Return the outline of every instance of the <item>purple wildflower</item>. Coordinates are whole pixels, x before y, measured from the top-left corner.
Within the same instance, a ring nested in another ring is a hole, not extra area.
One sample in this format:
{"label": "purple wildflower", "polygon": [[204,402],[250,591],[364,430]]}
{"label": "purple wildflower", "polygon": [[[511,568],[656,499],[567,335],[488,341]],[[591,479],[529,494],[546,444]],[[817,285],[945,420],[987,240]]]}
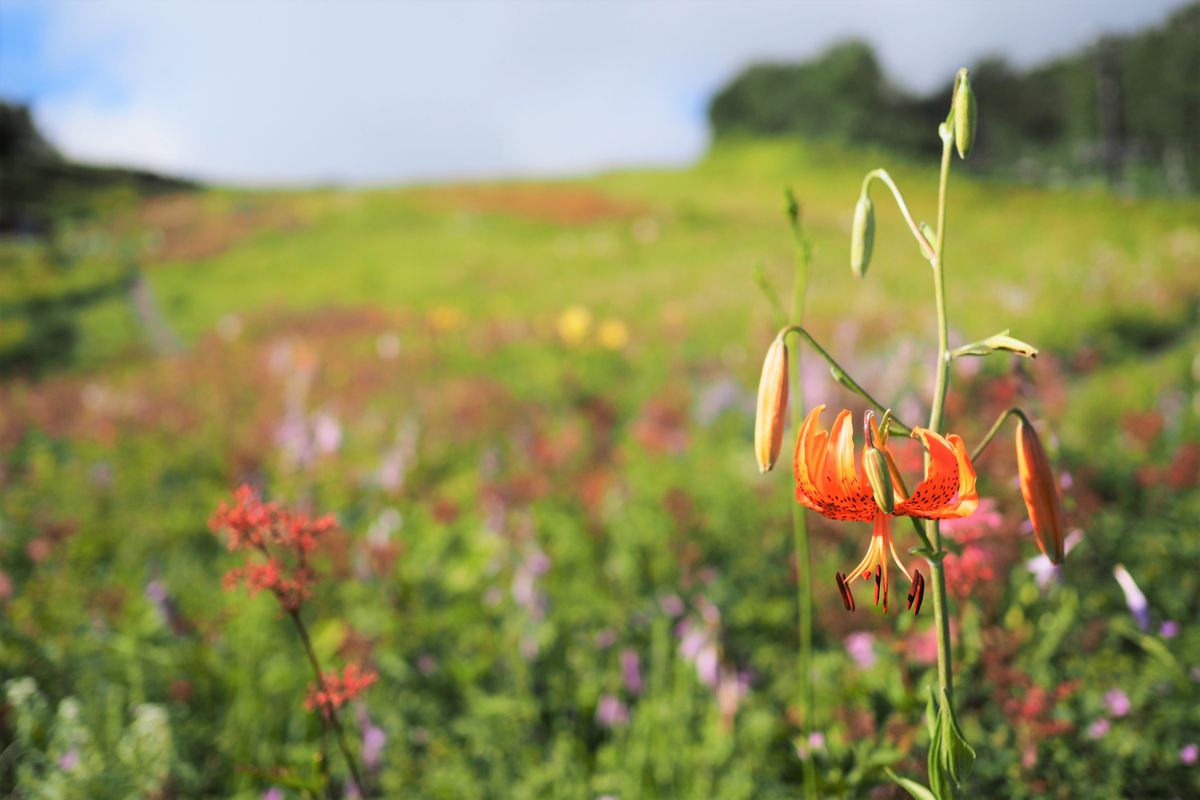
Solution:
{"label": "purple wildflower", "polygon": [[1114,568],[1114,576],[1124,593],[1127,605],[1131,613],[1134,617],[1140,629],[1144,631],[1149,630],[1149,612],[1147,599],[1130,574],[1123,565],[1117,564]]}
{"label": "purple wildflower", "polygon": [[640,666],[640,660],[636,651],[630,648],[626,648],[621,652],[620,657],[624,682],[627,690],[632,696],[639,696],[643,690],[643,683]]}
{"label": "purple wildflower", "polygon": [[868,632],[855,632],[848,635],[845,640],[845,645],[847,652],[860,669],[870,669],[877,661],[877,656],[874,650],[875,636]]}
{"label": "purple wildflower", "polygon": [[599,724],[607,728],[621,727],[627,724],[629,719],[629,709],[619,698],[611,694],[606,694],[599,701],[596,711],[596,718]]}
{"label": "purple wildflower", "polygon": [[1122,690],[1118,688],[1108,691],[1104,696],[1104,702],[1111,714],[1116,717],[1122,717],[1128,714],[1131,709],[1131,703],[1126,693]]}

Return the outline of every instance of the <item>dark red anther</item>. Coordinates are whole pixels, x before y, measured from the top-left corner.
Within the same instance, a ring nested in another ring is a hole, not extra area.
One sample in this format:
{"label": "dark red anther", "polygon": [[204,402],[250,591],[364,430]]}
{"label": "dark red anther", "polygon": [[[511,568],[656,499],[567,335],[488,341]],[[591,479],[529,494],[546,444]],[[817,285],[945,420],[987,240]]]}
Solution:
{"label": "dark red anther", "polygon": [[[875,590],[874,601],[875,605],[879,605],[882,574],[881,566],[877,565],[875,571],[874,580],[875,578]],[[886,593],[883,599],[886,605]]]}
{"label": "dark red anther", "polygon": [[923,599],[925,580],[919,570],[914,570],[914,575],[913,582],[907,597],[907,608],[912,610],[916,616],[919,612]]}
{"label": "dark red anther", "polygon": [[836,572],[836,576],[837,585],[843,601],[846,610],[851,611],[855,611],[855,605],[853,597],[851,593],[849,585],[845,577],[841,572]]}

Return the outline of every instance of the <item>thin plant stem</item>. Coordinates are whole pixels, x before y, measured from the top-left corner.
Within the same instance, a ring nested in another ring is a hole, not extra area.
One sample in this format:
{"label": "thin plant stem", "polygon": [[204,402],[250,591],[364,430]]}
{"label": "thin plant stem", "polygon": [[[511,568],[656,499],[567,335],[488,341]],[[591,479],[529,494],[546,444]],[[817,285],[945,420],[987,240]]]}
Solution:
{"label": "thin plant stem", "polygon": [[931,261],[935,258],[935,250],[921,231],[911,214],[902,194],[886,169],[878,168],[868,173],[863,182],[864,191],[872,179],[878,179],[888,187],[912,234],[916,240],[924,256]]}
{"label": "thin plant stem", "polygon": [[[803,763],[805,794],[809,800],[816,800],[818,795],[814,755],[809,747],[809,736],[814,726],[815,708],[812,647],[813,612],[812,574],[805,509],[789,495],[791,510],[793,541],[797,573],[798,627],[799,640],[798,661],[802,718],[800,732],[805,747]],[[812,249],[801,228],[799,208],[789,189],[787,195],[789,220],[791,224],[795,247],[792,304],[790,322],[798,326],[802,321]],[[791,354],[789,367],[793,382],[791,412],[793,431],[798,432],[803,418],[803,385],[799,349],[795,348]]]}
{"label": "thin plant stem", "polygon": [[[790,333],[798,334],[830,365],[838,381],[851,391],[857,394],[882,413],[889,410],[852,378],[824,348],[800,325],[792,324],[780,331],[779,336],[785,336]],[[894,430],[906,436],[912,436],[912,429],[892,416],[889,422],[889,429]]]}
{"label": "thin plant stem", "polygon": [[[357,790],[360,797],[366,798],[365,786],[356,761],[349,749],[346,739],[344,730],[337,713],[336,709],[329,708],[327,718],[334,731],[336,740],[348,767]],[[303,622],[298,610],[288,610],[289,615],[293,621],[317,681],[317,685],[321,687],[323,678],[319,662],[306,627]],[[325,709],[318,709],[319,713],[324,713]]]}
{"label": "thin plant stem", "polygon": [[970,457],[972,462],[976,462],[980,458],[1004,424],[1011,416],[1015,416],[1019,418],[1027,424],[1030,424],[1028,418],[1020,408],[1014,407],[1010,407],[999,415],[997,419],[984,437],[976,447]]}
{"label": "thin plant stem", "polygon": [[[934,396],[930,414],[929,429],[937,434],[941,432],[949,378],[948,337],[948,320],[945,293],[944,264],[946,197],[953,142],[953,137],[947,125],[943,125],[940,131],[943,145],[939,184],[936,237],[933,265],[938,334],[937,373]],[[937,662],[940,688],[948,703],[952,698],[953,692],[952,660],[945,575],[942,557],[942,539],[938,520],[929,520],[926,524],[928,535],[936,551],[930,561],[932,575],[935,624],[937,631]],[[925,462],[928,471],[931,455],[926,451]]]}

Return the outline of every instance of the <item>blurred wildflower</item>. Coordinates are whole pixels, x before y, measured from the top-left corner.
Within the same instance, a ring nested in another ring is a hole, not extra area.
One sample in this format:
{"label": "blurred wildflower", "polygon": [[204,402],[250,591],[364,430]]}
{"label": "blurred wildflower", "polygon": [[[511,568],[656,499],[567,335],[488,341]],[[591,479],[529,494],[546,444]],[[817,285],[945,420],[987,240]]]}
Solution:
{"label": "blurred wildflower", "polygon": [[695,620],[685,619],[676,627],[676,635],[680,642],[679,647],[680,655],[695,667],[700,680],[714,690],[718,683],[719,656],[715,639],[715,632],[710,626],[697,624]]}
{"label": "blurred wildflower", "polygon": [[1149,616],[1148,601],[1131,575],[1122,564],[1117,564],[1114,568],[1114,575],[1124,594],[1127,605],[1136,622],[1141,630],[1145,631],[1149,629]]}
{"label": "blurred wildflower", "polygon": [[465,324],[466,316],[462,310],[452,306],[438,305],[429,310],[426,317],[429,325],[435,332],[444,333],[458,330]]}
{"label": "blurred wildflower", "polygon": [[694,409],[694,416],[698,424],[706,427],[712,424],[725,412],[732,409],[753,408],[753,400],[731,376],[725,375],[717,379],[706,383],[698,389]]}
{"label": "blurred wildflower", "polygon": [[327,719],[338,709],[357,696],[378,680],[378,675],[374,671],[362,669],[358,663],[351,663],[345,667],[341,675],[335,670],[323,673],[319,687],[315,682],[309,685],[305,706],[310,711],[319,711]]}
{"label": "blurred wildflower", "polygon": [[[1053,581],[1060,579],[1061,566],[1054,564],[1045,554],[1040,554],[1026,561],[1026,567],[1035,577],[1038,587],[1044,591]],[[1064,556],[1070,552],[1083,538],[1083,531],[1075,529],[1064,539]]]}
{"label": "blurred wildflower", "polygon": [[1104,718],[1099,718],[1088,727],[1087,732],[1090,739],[1099,739],[1103,737],[1109,732],[1111,725],[1108,719]]}
{"label": "blurred wildflower", "polygon": [[834,520],[873,522],[872,538],[865,557],[847,576],[837,572],[838,587],[847,610],[855,609],[849,583],[856,577],[875,581],[875,602],[888,612],[889,558],[913,584],[908,597],[908,607],[918,613],[923,599],[924,579],[918,570],[911,575],[896,552],[890,529],[891,516],[911,516],[924,519],[946,519],[971,515],[978,507],[975,472],[962,439],[953,433],[947,438],[923,428],[914,428],[914,436],[921,438],[930,455],[930,466],[924,479],[909,496],[886,442],[868,413],[867,422],[868,448],[880,447],[888,462],[893,493],[891,515],[880,510],[865,474],[865,465],[855,459],[851,413],[846,409],[838,415],[830,434],[817,427],[824,405],[818,405],[810,412],[801,429],[796,445],[795,468],[797,502]]}
{"label": "blurred wildflower", "polygon": [[70,747],[57,759],[57,765],[60,770],[68,773],[72,772],[80,766],[81,760],[80,754],[77,747]]}
{"label": "blurred wildflower", "polygon": [[224,315],[218,320],[216,328],[217,334],[221,339],[227,342],[232,342],[238,339],[243,329],[243,323],[241,317],[233,313],[229,313]]}
{"label": "blurred wildflower", "polygon": [[870,669],[877,661],[877,656],[874,649],[875,641],[874,635],[869,632],[855,632],[845,636],[845,647],[848,654],[860,669]]}
{"label": "blurred wildflower", "polygon": [[1110,713],[1115,717],[1122,717],[1127,715],[1131,709],[1131,703],[1126,693],[1118,687],[1105,693],[1104,698],[1104,702]]}
{"label": "blurred wildflower", "polygon": [[361,705],[358,710],[357,720],[362,739],[362,748],[361,752],[364,766],[371,771],[377,770],[380,765],[381,756],[388,739],[386,732],[373,722],[365,706]]}
{"label": "blurred wildflower", "polygon": [[556,327],[559,336],[565,344],[572,346],[582,343],[590,331],[592,323],[592,313],[586,308],[579,305],[574,305],[561,312],[558,318]]}
{"label": "blurred wildflower", "polygon": [[380,487],[389,492],[397,492],[403,488],[408,473],[416,463],[420,431],[420,426],[411,416],[398,426],[392,445],[384,451],[381,463],[376,473],[376,479]]}
{"label": "blurred wildflower", "polygon": [[1195,743],[1189,743],[1180,750],[1179,756],[1180,762],[1188,766],[1195,765],[1200,758],[1200,746]]}
{"label": "blurred wildflower", "polygon": [[597,723],[606,728],[623,727],[629,722],[629,710],[625,703],[612,694],[604,694],[597,705],[596,714]]}
{"label": "blurred wildflower", "polygon": [[663,612],[669,616],[674,617],[680,616],[685,612],[685,607],[681,598],[673,593],[659,596],[659,605]]}
{"label": "blurred wildflower", "polygon": [[723,725],[726,730],[731,729],[742,698],[747,694],[749,687],[749,676],[744,673],[737,673],[727,669],[721,669],[719,681],[715,689],[717,697],[718,709],[721,715]]}
{"label": "blurred wildflower", "polygon": [[337,524],[331,514],[315,519],[283,509],[274,503],[263,503],[249,486],[243,485],[236,491],[232,506],[223,501],[208,523],[214,533],[227,532],[229,551],[248,550],[260,554],[266,561],[248,563],[227,573],[223,583],[228,590],[242,584],[249,588],[251,595],[264,590],[272,592],[285,610],[296,611],[309,596],[316,574],[308,560],[321,539],[337,529]]}
{"label": "blurred wildflower", "polygon": [[[938,645],[937,632],[933,627],[924,629],[915,630],[908,635],[906,643],[908,658],[914,662],[924,664],[932,664],[936,662]],[[952,620],[951,626],[953,635],[954,629]]]}
{"label": "blurred wildflower", "polygon": [[379,335],[376,341],[376,353],[382,360],[389,361],[393,360],[398,357],[401,351],[401,341],[399,335],[394,332],[387,332]]}
{"label": "blurred wildflower", "polygon": [[627,345],[629,338],[627,326],[620,319],[609,318],[600,323],[597,333],[597,339],[601,346],[610,350],[621,350]]}
{"label": "blurred wildflower", "polygon": [[264,792],[261,796],[261,800],[285,800],[285,795],[281,788],[273,787]]}
{"label": "blurred wildflower", "polygon": [[820,732],[812,732],[805,740],[797,740],[794,745],[797,755],[802,759],[808,758],[811,753],[824,751],[826,748],[826,737],[824,733]]}
{"label": "blurred wildflower", "polygon": [[527,614],[535,622],[541,621],[545,615],[546,601],[545,595],[538,589],[537,582],[538,578],[549,570],[551,562],[544,552],[534,546],[527,552],[525,557],[515,570],[512,585],[512,593],[514,600]]}
{"label": "blurred wildflower", "polygon": [[1179,627],[1178,623],[1172,620],[1166,620],[1161,624],[1159,634],[1165,639],[1173,639],[1179,634]]}
{"label": "blurred wildflower", "polygon": [[640,695],[644,687],[641,673],[640,660],[637,652],[631,648],[627,648],[621,651],[620,657],[623,679],[627,691],[634,696]]}

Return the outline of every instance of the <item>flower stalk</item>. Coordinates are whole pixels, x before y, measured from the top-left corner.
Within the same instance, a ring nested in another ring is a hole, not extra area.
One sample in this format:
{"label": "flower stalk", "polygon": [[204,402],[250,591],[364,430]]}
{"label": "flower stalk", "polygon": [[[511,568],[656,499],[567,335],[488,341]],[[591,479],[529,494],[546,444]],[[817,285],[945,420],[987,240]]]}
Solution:
{"label": "flower stalk", "polygon": [[[793,544],[797,573],[798,631],[799,638],[798,661],[802,720],[800,730],[802,741],[807,742],[813,729],[816,704],[812,670],[813,658],[813,602],[812,575],[807,526],[803,507],[791,502]],[[792,302],[788,321],[799,326],[802,322],[813,246],[803,232],[800,207],[790,186],[785,192],[786,211],[794,243]],[[794,400],[791,404],[792,429],[798,431],[803,412],[803,389],[800,356],[797,348],[789,356],[785,349],[785,361],[795,382]],[[804,754],[803,765],[806,798],[813,800],[819,797],[813,751],[809,750]],[[782,343],[786,340],[782,334],[778,339]]]}

